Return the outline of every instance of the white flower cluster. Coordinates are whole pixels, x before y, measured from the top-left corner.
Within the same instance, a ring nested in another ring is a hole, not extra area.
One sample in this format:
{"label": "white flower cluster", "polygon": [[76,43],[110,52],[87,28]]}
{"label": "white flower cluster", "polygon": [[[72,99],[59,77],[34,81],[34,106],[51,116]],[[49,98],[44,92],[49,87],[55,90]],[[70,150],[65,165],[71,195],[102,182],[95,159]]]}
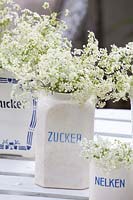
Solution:
{"label": "white flower cluster", "polygon": [[[58,14],[54,12],[50,15],[40,15],[27,9],[20,11],[20,16],[15,18],[14,24],[14,28],[6,33],[3,37],[0,46],[0,65],[4,68],[14,73],[19,81],[17,86],[22,85],[24,93],[30,92],[35,93],[41,90],[52,92],[65,93],[70,93],[79,103],[83,103],[88,99],[90,95],[94,95],[97,100],[97,105],[101,107],[105,105],[105,101],[111,99],[117,100],[121,98],[125,98],[126,93],[130,90],[131,79],[128,75],[128,71],[131,67],[133,56],[133,46],[131,42],[124,48],[119,48],[113,45],[110,53],[105,49],[100,49],[98,46],[98,42],[92,32],[88,32],[88,40],[87,45],[84,45],[82,49],[74,49],[72,53],[71,41],[69,41],[63,37],[63,31],[67,28],[64,22],[58,20]],[[50,8],[48,2],[43,4],[44,9]],[[13,0],[1,0],[4,2],[12,1]]]}
{"label": "white flower cluster", "polygon": [[[38,14],[26,9],[27,10],[22,11],[20,16],[17,20],[15,28],[10,31],[4,35],[3,40],[0,46],[0,61],[3,67],[15,74],[17,79],[19,80],[18,85],[20,84],[23,85],[23,91],[30,91],[35,92],[41,90],[63,93],[71,93],[74,98],[80,103],[85,102],[92,94],[102,101],[110,99],[108,94],[111,92],[111,87],[110,80],[104,80],[104,70],[99,68],[98,64],[102,55],[98,47],[98,42],[95,38],[94,33],[89,32],[88,37],[88,42],[86,46],[83,46],[83,50],[79,49],[75,49],[72,53],[71,48],[72,50],[71,42],[62,36],[63,31],[66,27],[64,22],[58,20],[57,13],[52,13],[50,16],[46,15],[41,16]],[[49,6],[45,3],[45,7]],[[103,102],[100,104],[103,105]]]}
{"label": "white flower cluster", "polygon": [[19,10],[19,6],[16,4],[11,0],[0,0],[0,43],[2,38],[2,37],[5,32],[6,31],[7,31],[12,23],[15,23],[15,20],[18,16],[17,11]]}
{"label": "white flower cluster", "polygon": [[[15,24],[16,19],[17,21],[18,16],[17,11],[19,10],[19,6],[16,4],[11,0],[0,0],[0,44],[2,41],[2,39],[5,33],[10,29],[13,24]],[[0,61],[0,68],[2,68],[2,65]]]}
{"label": "white flower cluster", "polygon": [[44,2],[43,7],[44,9],[48,9],[49,7],[49,3],[48,2]]}
{"label": "white flower cluster", "polygon": [[132,166],[133,164],[133,146],[132,142],[129,143],[123,142],[119,140],[109,140],[99,137],[95,140],[90,140],[84,139],[81,144],[82,148],[81,156],[85,158],[85,159],[89,159],[90,161],[94,161],[97,165],[107,171],[120,168],[124,166],[127,167],[127,168]]}
{"label": "white flower cluster", "polygon": [[131,92],[133,84],[133,46],[133,42],[129,42],[125,47],[118,47],[115,45],[113,45],[112,44],[110,53],[106,56],[105,63],[103,66],[103,62],[101,66],[103,68],[104,67],[105,72],[107,79],[109,76],[112,80],[112,94],[111,92],[110,98],[114,100],[115,101],[117,101],[121,99],[126,100],[129,95],[131,95]]}

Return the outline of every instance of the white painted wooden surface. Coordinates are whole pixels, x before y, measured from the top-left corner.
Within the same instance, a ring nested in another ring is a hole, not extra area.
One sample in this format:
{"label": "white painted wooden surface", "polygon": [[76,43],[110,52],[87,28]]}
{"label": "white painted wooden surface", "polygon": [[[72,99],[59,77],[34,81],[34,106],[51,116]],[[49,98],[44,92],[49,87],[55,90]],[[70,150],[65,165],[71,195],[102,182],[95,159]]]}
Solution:
{"label": "white painted wooden surface", "polygon": [[[25,159],[21,157],[8,156],[0,155],[0,200],[8,200],[6,199],[15,200],[69,200],[67,199],[76,200],[89,200],[89,189],[83,190],[70,190],[56,189],[42,188],[34,184],[34,160]],[[96,110],[95,121],[95,133],[98,134],[108,136],[115,136],[125,138],[131,138],[131,110],[118,110],[101,109]]]}
{"label": "white painted wooden surface", "polygon": [[130,138],[132,137],[131,130],[131,110],[127,110],[109,109],[98,109],[97,111],[96,109],[95,120],[95,134],[98,134],[108,136],[119,137],[126,138]]}

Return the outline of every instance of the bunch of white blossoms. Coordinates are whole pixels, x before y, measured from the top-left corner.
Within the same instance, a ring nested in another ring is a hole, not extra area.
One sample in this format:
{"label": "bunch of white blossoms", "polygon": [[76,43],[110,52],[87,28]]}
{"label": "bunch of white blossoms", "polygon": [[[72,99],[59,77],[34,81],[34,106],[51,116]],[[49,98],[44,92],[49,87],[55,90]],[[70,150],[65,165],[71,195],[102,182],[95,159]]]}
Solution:
{"label": "bunch of white blossoms", "polygon": [[127,43],[125,47],[118,47],[115,45],[113,45],[112,44],[110,53],[106,52],[107,54],[106,58],[104,62],[106,62],[103,64],[102,62],[101,68],[104,68],[105,72],[105,77],[110,77],[112,80],[112,91],[110,97],[112,99],[115,101],[117,101],[121,99],[126,100],[129,95],[130,95],[133,84],[133,42]]}
{"label": "bunch of white blossoms", "polygon": [[132,166],[133,164],[133,144],[120,141],[121,140],[109,140],[99,137],[95,140],[90,140],[84,139],[81,144],[82,147],[81,156],[91,161],[95,162],[97,166],[105,170],[105,171],[109,171],[115,169],[121,168],[122,167],[126,167],[128,168]]}
{"label": "bunch of white blossoms", "polygon": [[[72,47],[70,41],[63,37],[63,31],[67,28],[64,22],[58,20],[58,16],[55,12],[50,15],[40,15],[27,9],[23,11],[22,10],[20,15],[15,22],[15,28],[14,28],[4,35],[2,42],[0,45],[0,61],[3,67],[4,68],[14,73],[19,81],[17,86],[21,85],[24,93],[30,92],[35,93],[41,90],[49,91],[50,92],[69,93],[80,103],[84,103],[92,94],[98,99],[97,101],[102,106],[104,105],[104,101],[109,99],[112,88],[111,81],[110,77],[105,79],[104,69],[98,66],[104,62],[105,56],[105,52],[98,49],[98,42],[95,37],[94,33],[89,32],[87,45],[84,45],[82,50],[80,49],[76,49],[72,52]],[[48,4],[44,3],[44,8],[48,8]]]}
{"label": "bunch of white blossoms", "polygon": [[[4,34],[15,24],[15,20],[16,21],[18,17],[18,13],[17,13],[19,9],[19,6],[16,4],[11,0],[0,0],[0,42],[1,44]],[[2,68],[2,65],[0,60],[0,68]],[[0,52],[1,54],[1,50]]]}
{"label": "bunch of white blossoms", "polygon": [[[106,56],[108,56],[109,55],[105,55],[105,50],[103,49],[99,49],[98,44],[98,42],[93,32],[89,32],[88,37],[87,45],[85,45],[83,46],[83,50],[75,49],[74,53],[73,53],[77,60],[78,58],[79,60],[79,65],[80,71],[82,68],[81,81],[82,89],[77,90],[75,93],[76,95],[77,93],[79,94],[75,97],[78,99],[82,99],[82,96],[86,97],[87,100],[87,95],[92,94],[96,97],[96,102],[98,107],[102,107],[105,105],[105,101],[109,100],[112,90],[112,81],[111,77],[108,76],[107,78],[105,75],[105,69],[100,66],[100,65],[104,65],[104,61]],[[82,79],[84,76],[84,85],[82,85],[83,80]],[[78,57],[76,56],[77,54],[78,56]]]}
{"label": "bunch of white blossoms", "polygon": [[[17,79],[24,83],[28,83],[32,86],[36,76],[38,76],[38,70],[39,64],[42,59],[42,56],[46,54],[49,48],[54,49],[60,48],[61,50],[65,49],[70,48],[71,44],[67,39],[62,37],[62,34],[66,27],[64,22],[58,20],[57,13],[53,13],[49,16],[50,15],[44,15],[40,16],[39,14],[26,9],[21,11],[20,15],[15,22],[16,23],[14,28],[6,33],[3,37],[2,42],[0,45],[0,61],[2,64],[3,68],[7,69],[15,74]],[[30,88],[27,87],[27,91],[28,90],[32,89]],[[34,91],[34,86],[33,89]]]}
{"label": "bunch of white blossoms", "polygon": [[[109,99],[109,95],[106,95],[112,90],[111,85],[109,79],[104,81],[104,70],[99,68],[97,64],[102,56],[99,50],[98,46],[98,42],[95,38],[94,33],[89,32],[88,37],[88,42],[86,46],[84,46],[83,50],[79,49],[75,49],[74,52],[71,52],[71,43],[67,39],[62,37],[62,32],[64,27],[64,23],[59,23],[56,19],[55,13],[50,16],[40,16],[37,14],[26,10],[18,22],[17,27],[10,32],[10,34],[6,34],[3,39],[1,46],[1,58],[3,66],[8,70],[13,72],[16,76],[19,81],[17,85],[21,84],[25,93],[28,91],[36,92],[42,90],[53,92],[65,93],[69,93],[80,103],[84,103],[92,94],[99,99],[103,101]],[[103,106],[103,102],[99,104]],[[35,21],[37,23],[31,23]]]}
{"label": "bunch of white blossoms", "polygon": [[97,102],[99,106],[104,106],[105,100],[109,100],[109,94],[112,89],[110,80],[104,80],[104,70],[99,68],[98,64],[103,56],[100,52],[98,47],[98,43],[93,32],[89,32],[88,37],[88,41],[86,46],[83,46],[83,50],[79,49],[75,49],[71,53],[71,48],[65,49],[60,48],[52,49],[50,47],[46,54],[43,55],[40,62],[38,66],[39,66],[37,73],[39,75],[35,77],[36,84],[34,81],[32,84],[33,88],[37,86],[36,90],[44,89],[49,92],[68,93],[72,95],[76,101],[80,103],[84,103],[92,95],[98,99]]}
{"label": "bunch of white blossoms", "polygon": [[12,26],[18,16],[17,11],[19,10],[19,6],[16,4],[11,0],[0,0],[0,42],[1,42],[3,35],[5,32],[6,31],[10,28],[11,24]]}
{"label": "bunch of white blossoms", "polygon": [[[3,66],[6,66],[7,69],[13,72],[21,79],[24,75],[29,76],[27,75],[33,74],[33,78],[41,58],[47,51],[50,47],[54,49],[58,47],[63,48],[67,48],[67,40],[66,42],[64,37],[63,39],[61,35],[64,28],[64,23],[58,21],[56,13],[52,13],[50,16],[46,15],[41,16],[38,14],[26,9],[27,10],[21,11],[21,15],[17,20],[15,28],[14,28],[6,34],[4,35],[2,43],[0,47],[1,51],[1,58]],[[28,76],[27,79],[28,81]]]}

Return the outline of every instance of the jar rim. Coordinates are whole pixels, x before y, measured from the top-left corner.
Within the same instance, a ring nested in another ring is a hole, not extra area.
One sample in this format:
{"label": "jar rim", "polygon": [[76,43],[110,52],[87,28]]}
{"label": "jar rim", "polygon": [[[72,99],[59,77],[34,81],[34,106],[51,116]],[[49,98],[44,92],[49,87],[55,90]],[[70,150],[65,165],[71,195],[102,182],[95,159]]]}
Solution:
{"label": "jar rim", "polygon": [[64,93],[52,92],[54,93],[50,92],[41,91],[40,94],[43,95],[44,95],[53,99],[66,100],[73,100],[72,95],[72,93]]}

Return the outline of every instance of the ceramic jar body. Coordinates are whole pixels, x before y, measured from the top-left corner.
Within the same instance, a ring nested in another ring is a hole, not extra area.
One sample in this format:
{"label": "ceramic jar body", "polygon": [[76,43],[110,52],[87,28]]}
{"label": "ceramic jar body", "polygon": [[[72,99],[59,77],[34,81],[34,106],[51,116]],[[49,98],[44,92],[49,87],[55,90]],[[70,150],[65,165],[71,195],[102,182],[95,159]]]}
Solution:
{"label": "ceramic jar body", "polygon": [[94,130],[94,115],[95,107],[94,102],[90,99],[86,104],[82,105],[77,104],[71,100],[70,95],[61,94],[57,94],[53,96],[47,96],[41,95],[38,104],[37,120],[36,141],[36,155],[35,180],[36,184],[44,187],[65,188],[76,189],[80,189],[87,188],[89,185],[88,179],[89,173],[88,169],[89,167],[87,161],[80,157],[80,153],[81,149],[79,143],[84,137],[91,139],[93,138]]}
{"label": "ceramic jar body", "polygon": [[89,197],[90,200],[101,200],[105,199],[112,200],[126,200],[124,199],[132,200],[133,198],[132,182],[133,178],[133,168],[124,168],[124,165],[123,168],[122,168],[109,171],[109,172],[104,170],[95,164],[96,163],[91,162],[90,167],[90,174],[89,178],[90,182],[89,191],[90,192]]}

